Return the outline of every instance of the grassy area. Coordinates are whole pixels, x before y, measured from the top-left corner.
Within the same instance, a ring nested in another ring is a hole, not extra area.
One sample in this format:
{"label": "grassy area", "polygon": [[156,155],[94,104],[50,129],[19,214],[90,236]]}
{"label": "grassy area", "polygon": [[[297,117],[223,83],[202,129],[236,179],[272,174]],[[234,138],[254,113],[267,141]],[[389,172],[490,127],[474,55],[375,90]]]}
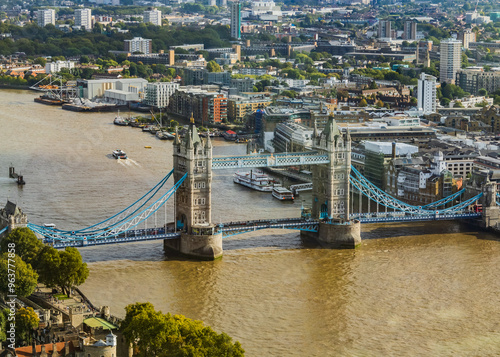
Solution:
{"label": "grassy area", "polygon": [[67,294],[64,294],[60,293],[62,294],[58,294],[52,295],[59,300],[65,300],[70,299],[65,295]]}

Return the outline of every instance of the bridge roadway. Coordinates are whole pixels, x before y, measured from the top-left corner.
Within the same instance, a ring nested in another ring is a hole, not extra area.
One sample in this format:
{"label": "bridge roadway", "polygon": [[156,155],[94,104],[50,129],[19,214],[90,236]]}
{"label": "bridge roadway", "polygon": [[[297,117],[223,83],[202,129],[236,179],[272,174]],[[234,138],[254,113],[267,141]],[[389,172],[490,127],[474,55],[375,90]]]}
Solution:
{"label": "bridge roadway", "polygon": [[[301,230],[313,232],[317,232],[318,228],[319,220],[296,218],[285,218],[281,219],[255,220],[222,223],[216,226],[218,232],[222,232],[223,238],[258,230],[269,229],[284,229]],[[181,237],[181,232],[175,232],[162,228],[150,228],[146,230],[131,230],[113,237],[94,239],[56,241],[46,238],[44,243],[53,245],[54,248],[61,249],[67,247],[82,247],[98,245],[123,243],[165,239],[173,239]],[[390,212],[386,213],[382,213],[350,214],[351,218],[359,220],[362,224],[385,223],[397,223],[422,221],[445,220],[471,219],[480,218],[482,213],[469,212],[454,214],[446,214],[438,215],[434,214],[417,216],[411,215],[405,215],[398,212]],[[327,219],[322,221],[329,222]]]}
{"label": "bridge roadway", "polygon": [[319,154],[318,152],[310,151],[311,152],[293,153],[261,154],[252,154],[243,156],[225,157],[213,157],[212,162],[212,169],[228,169],[251,168],[276,167],[322,164],[329,163],[328,155],[324,154]]}

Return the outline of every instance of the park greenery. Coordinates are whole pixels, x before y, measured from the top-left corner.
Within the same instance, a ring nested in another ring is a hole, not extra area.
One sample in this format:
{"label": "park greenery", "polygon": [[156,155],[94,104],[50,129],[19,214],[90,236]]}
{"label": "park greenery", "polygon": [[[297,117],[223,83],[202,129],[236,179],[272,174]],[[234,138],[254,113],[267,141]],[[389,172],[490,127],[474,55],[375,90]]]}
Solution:
{"label": "park greenery", "polygon": [[68,247],[63,251],[59,251],[49,246],[45,246],[41,242],[29,228],[17,228],[0,242],[0,251],[4,252],[0,257],[0,292],[4,294],[8,293],[8,244],[14,243],[17,255],[14,257],[16,269],[16,294],[20,296],[28,296],[32,294],[36,287],[38,282],[42,283],[49,287],[58,287],[69,297],[71,294],[71,289],[84,283],[89,274],[87,264],[83,262],[80,253],[76,248]]}
{"label": "park greenery", "polygon": [[239,357],[244,355],[244,351],[239,342],[233,342],[230,336],[224,333],[219,334],[200,321],[192,320],[181,315],[164,314],[160,311],[156,311],[151,303],[137,303],[126,306],[126,317],[120,327],[122,334],[135,348],[139,357],[176,357],[190,356],[194,357],[213,356]]}

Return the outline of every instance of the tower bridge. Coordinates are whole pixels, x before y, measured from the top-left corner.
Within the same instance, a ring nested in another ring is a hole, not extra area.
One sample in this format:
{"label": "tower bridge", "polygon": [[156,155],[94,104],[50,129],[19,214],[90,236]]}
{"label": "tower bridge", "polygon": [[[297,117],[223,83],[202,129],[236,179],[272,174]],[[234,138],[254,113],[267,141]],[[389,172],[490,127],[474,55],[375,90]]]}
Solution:
{"label": "tower bridge", "polygon": [[[441,200],[422,206],[411,205],[391,196],[373,184],[351,165],[351,140],[349,131],[342,133],[331,118],[322,132],[314,131],[312,151],[298,153],[254,154],[243,156],[213,157],[211,138],[200,138],[193,121],[183,139],[177,136],[173,143],[173,169],[154,187],[138,200],[117,214],[89,227],[73,230],[64,230],[28,222],[27,217],[18,206],[10,202],[0,212],[0,236],[17,227],[26,226],[44,238],[45,242],[59,248],[70,246],[87,246],[163,239],[165,250],[171,250],[199,259],[217,259],[223,255],[222,238],[247,232],[275,228],[300,230],[302,236],[312,238],[329,247],[354,248],[361,242],[360,225],[367,223],[388,223],[442,220],[470,220],[485,228],[500,229],[500,196],[494,184],[487,183],[476,191],[462,190]],[[214,224],[212,220],[212,170],[270,167],[298,166],[309,165],[313,174],[311,212],[309,216],[290,218],[255,220]],[[168,223],[166,203],[170,199],[174,199],[173,224]],[[354,209],[354,192],[359,198],[357,213]],[[368,205],[362,208],[362,196],[367,199]],[[172,176],[174,181],[170,189],[167,184]]]}

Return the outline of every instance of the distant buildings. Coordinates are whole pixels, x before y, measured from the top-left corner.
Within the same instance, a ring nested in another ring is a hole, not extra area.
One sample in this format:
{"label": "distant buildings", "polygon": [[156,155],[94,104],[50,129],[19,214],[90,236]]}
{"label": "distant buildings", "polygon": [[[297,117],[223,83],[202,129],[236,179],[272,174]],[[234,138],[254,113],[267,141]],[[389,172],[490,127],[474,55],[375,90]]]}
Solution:
{"label": "distant buildings", "polygon": [[418,85],[417,106],[418,110],[423,112],[423,114],[428,114],[436,112],[436,77],[422,73],[418,81]]}
{"label": "distant buildings", "polygon": [[203,125],[225,122],[227,119],[227,99],[224,95],[217,92],[218,86],[186,86],[177,89],[170,99],[168,108],[170,112],[188,118],[193,115],[195,121]]}
{"label": "distant buildings", "polygon": [[453,85],[455,82],[455,76],[457,72],[460,68],[461,60],[461,42],[457,40],[450,39],[441,41],[440,46],[440,82],[452,83]]}
{"label": "distant buildings", "polygon": [[55,25],[55,10],[53,9],[43,9],[37,11],[37,22],[38,26],[43,27],[44,27],[49,24]]}
{"label": "distant buildings", "polygon": [[165,108],[168,106],[170,97],[172,96],[179,87],[179,84],[174,82],[156,82],[152,83],[148,83],[146,87],[145,104],[158,108]]}
{"label": "distant buildings", "polygon": [[241,5],[239,1],[235,1],[230,4],[231,13],[231,23],[230,27],[231,37],[232,37],[236,39],[241,39]]}
{"label": "distant buildings", "polygon": [[162,26],[162,13],[160,10],[154,9],[150,9],[152,10],[148,10],[144,11],[143,15],[144,23],[150,23],[157,26]]}
{"label": "distant buildings", "polygon": [[92,28],[92,18],[91,9],[87,9],[86,8],[82,9],[76,9],[75,12],[75,27],[79,28],[79,29],[83,28],[89,32]]}
{"label": "distant buildings", "polygon": [[391,27],[391,22],[388,20],[381,20],[379,21],[378,30],[378,38],[389,38],[389,40],[392,36]]}
{"label": "distant buildings", "polygon": [[404,25],[404,29],[403,38],[410,41],[415,41],[417,38],[417,22],[413,21],[405,21]]}
{"label": "distant buildings", "polygon": [[143,54],[148,54],[152,53],[152,40],[150,39],[145,39],[141,37],[136,37],[132,39],[124,41],[124,50],[133,54],[139,52]]}
{"label": "distant buildings", "polygon": [[462,41],[462,47],[466,49],[469,49],[469,44],[473,42],[476,42],[476,33],[470,29],[463,29],[458,35],[458,40]]}
{"label": "distant buildings", "polygon": [[499,89],[500,89],[500,72],[484,72],[483,68],[479,68],[475,68],[459,69],[456,74],[455,83],[457,85],[465,91],[475,95],[479,95],[479,90],[483,88],[487,90],[488,93],[492,93]]}
{"label": "distant buildings", "polygon": [[46,63],[45,68],[45,73],[47,73],[47,74],[60,72],[62,68],[72,69],[76,66],[74,61],[57,61],[55,62],[50,62]]}

